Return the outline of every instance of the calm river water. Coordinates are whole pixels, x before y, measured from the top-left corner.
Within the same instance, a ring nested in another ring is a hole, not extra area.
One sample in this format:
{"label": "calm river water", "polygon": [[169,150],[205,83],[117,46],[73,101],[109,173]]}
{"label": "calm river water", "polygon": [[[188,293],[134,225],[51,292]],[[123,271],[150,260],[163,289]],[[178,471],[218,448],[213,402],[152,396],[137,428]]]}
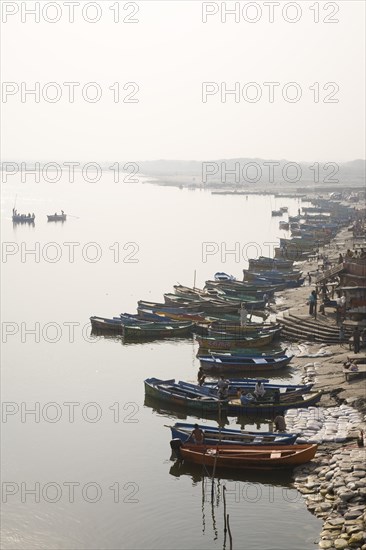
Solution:
{"label": "calm river water", "polygon": [[[96,184],[85,183],[79,174],[74,182],[38,183],[31,181],[4,184],[2,210],[2,321],[3,325],[2,380],[3,417],[2,422],[2,546],[4,550],[73,549],[209,549],[229,547],[229,540],[224,541],[222,496],[224,484],[234,548],[253,550],[312,549],[322,523],[308,513],[299,493],[291,487],[290,474],[223,474],[214,481],[214,501],[211,497],[211,481],[203,477],[201,468],[176,468],[170,458],[170,431],[165,426],[175,422],[175,414],[145,404],[143,381],[148,376],[194,380],[198,371],[197,346],[192,339],[125,345],[118,339],[90,338],[89,316],[94,315],[111,316],[135,311],[137,299],[157,301],[178,282],[192,287],[196,270],[196,286],[200,286],[217,271],[227,271],[241,278],[247,255],[268,254],[279,238],[278,218],[271,218],[271,210],[286,204],[293,215],[301,205],[294,199],[276,199],[272,196],[221,196],[198,190],[190,191],[138,183],[114,183],[112,177],[106,175]],[[18,212],[35,212],[35,226],[13,226],[10,218],[15,199]],[[62,209],[69,215],[66,223],[47,223],[46,215]],[[281,377],[300,379],[293,368]],[[267,429],[268,423],[257,428]]]}

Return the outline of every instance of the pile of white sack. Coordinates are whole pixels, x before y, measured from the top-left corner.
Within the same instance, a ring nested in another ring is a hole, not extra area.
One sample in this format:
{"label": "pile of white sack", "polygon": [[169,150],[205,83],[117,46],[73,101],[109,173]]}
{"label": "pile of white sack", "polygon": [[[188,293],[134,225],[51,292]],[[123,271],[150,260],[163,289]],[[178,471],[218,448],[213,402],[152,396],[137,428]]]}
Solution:
{"label": "pile of white sack", "polygon": [[309,346],[306,342],[305,344],[298,344],[297,348],[301,351],[295,353],[296,357],[301,358],[315,358],[328,357],[334,355],[334,354],[329,348],[326,344],[321,344],[316,352],[312,352],[312,354],[309,350]]}
{"label": "pile of white sack", "polygon": [[349,437],[357,437],[357,428],[362,421],[362,417],[358,411],[347,405],[343,404],[339,406],[327,408],[317,407],[290,409],[285,413],[286,429],[288,433],[300,433],[296,443],[315,443],[319,444],[329,442],[334,442],[338,443],[346,441]]}

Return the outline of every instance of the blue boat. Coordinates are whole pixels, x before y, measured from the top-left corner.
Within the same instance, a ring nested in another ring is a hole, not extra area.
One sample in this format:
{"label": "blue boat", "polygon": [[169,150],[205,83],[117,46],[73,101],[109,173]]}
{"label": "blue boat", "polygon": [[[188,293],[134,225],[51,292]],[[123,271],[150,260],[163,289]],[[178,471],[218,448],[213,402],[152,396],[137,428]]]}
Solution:
{"label": "blue boat", "polygon": [[[229,395],[233,393],[237,394],[237,392],[243,390],[243,389],[254,390],[256,383],[260,381],[264,386],[265,390],[272,391],[277,389],[282,393],[296,392],[300,394],[310,393],[314,383],[300,384],[282,384],[270,383],[268,379],[262,378],[253,378],[231,379],[230,378],[225,380],[227,381],[229,387],[228,391]],[[215,381],[205,381],[201,387],[206,388],[210,390],[217,390],[217,380]]]}
{"label": "blue boat", "polygon": [[[268,446],[275,445],[290,445],[294,444],[299,434],[278,433],[268,432],[255,432],[230,429],[204,425],[198,425],[200,429],[204,432],[204,441],[205,445],[237,445],[241,446],[260,445],[264,445]],[[189,443],[192,432],[196,425],[188,423],[176,423],[170,427],[173,439],[179,439],[184,443]]]}
{"label": "blue boat", "polygon": [[138,325],[155,324],[152,322],[147,322],[147,321],[132,317],[120,317],[106,318],[98,316],[91,316],[90,320],[93,330],[98,331],[111,331],[119,334],[123,334],[123,329],[125,325]]}
{"label": "blue boat", "polygon": [[291,392],[288,394],[278,394],[278,399],[272,397],[268,401],[264,398],[257,401],[252,394],[248,394],[240,399],[238,398],[230,400],[226,403],[226,411],[228,416],[236,416],[247,415],[252,417],[257,416],[261,417],[268,415],[272,417],[276,415],[284,413],[287,410],[293,408],[302,408],[312,406],[319,402],[323,392],[321,391],[317,391],[319,392],[302,395],[294,394],[296,395],[291,396]]}
{"label": "blue boat", "polygon": [[184,388],[180,382],[175,383],[175,379],[163,380],[151,377],[144,381],[146,395],[167,403],[173,407],[181,407],[207,414],[212,413],[218,413],[222,402],[217,396],[210,396],[205,392],[196,388]]}
{"label": "blue boat", "polygon": [[[247,378],[249,379],[226,380],[227,386],[225,393],[228,399],[233,398],[237,398],[242,391],[246,391],[248,393],[253,391],[257,382],[262,382],[266,393],[262,399],[264,401],[272,400],[274,396],[275,392],[279,392],[279,396],[280,400],[287,397],[294,398],[303,394],[309,393],[313,386],[313,383],[307,384],[294,385],[280,384],[270,384],[268,379],[257,379]],[[218,382],[205,382],[201,385],[195,384],[189,382],[179,381],[177,384],[185,390],[192,391],[199,393],[204,393],[205,395],[219,397],[219,393]]]}
{"label": "blue boat", "polygon": [[231,356],[219,355],[199,355],[199,358],[201,366],[206,373],[211,371],[221,373],[237,371],[241,372],[246,371],[252,371],[256,372],[281,369],[289,364],[293,357],[293,355],[289,356],[285,355],[277,357],[267,356],[262,356],[254,357],[242,355],[242,356],[237,355]]}
{"label": "blue boat", "polygon": [[215,281],[236,281],[236,279],[235,277],[224,272],[216,272],[214,276]]}

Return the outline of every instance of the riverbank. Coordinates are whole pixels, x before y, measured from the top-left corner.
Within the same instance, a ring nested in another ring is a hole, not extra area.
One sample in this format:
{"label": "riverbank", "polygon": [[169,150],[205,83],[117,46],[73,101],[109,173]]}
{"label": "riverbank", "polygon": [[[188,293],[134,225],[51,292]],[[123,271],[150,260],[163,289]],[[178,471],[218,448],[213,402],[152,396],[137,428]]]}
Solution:
{"label": "riverbank", "polygon": [[[355,378],[351,381],[346,380],[342,365],[352,353],[347,343],[322,344],[304,340],[300,342],[292,342],[291,347],[299,349],[296,353],[296,365],[302,372],[304,380],[314,382],[313,390],[322,390],[323,394],[319,407],[306,412],[300,411],[295,418],[290,412],[286,420],[291,432],[301,426],[301,431],[306,434],[309,441],[320,442],[315,459],[309,463],[295,470],[295,486],[302,493],[309,511],[323,520],[323,529],[317,541],[320,549],[357,549],[366,550],[366,448],[359,448],[357,442],[362,430],[366,433],[366,388],[365,379]],[[300,264],[304,274],[310,273],[312,280],[311,284],[295,289],[288,289],[279,294],[277,303],[273,308],[273,313],[280,319],[290,313],[294,319],[311,320],[307,303],[308,296],[315,287],[315,278],[319,271],[319,262],[314,258]],[[344,228],[330,245],[319,251],[336,263],[339,253],[353,247],[353,242],[349,232]],[[336,328],[335,313],[326,310],[325,315],[318,313],[318,322]]]}
{"label": "riverbank", "polygon": [[[322,390],[324,394],[321,401],[321,405],[326,406],[338,405],[345,402],[354,406],[362,412],[366,414],[366,388],[365,379],[357,378],[346,382],[343,370],[343,364],[349,356],[353,355],[353,351],[349,349],[348,343],[326,344],[320,344],[304,340],[298,343],[299,351],[296,358],[296,364],[302,369],[311,362],[315,363],[316,373],[314,390]],[[301,262],[301,268],[305,274],[310,273],[312,278],[312,283],[295,289],[288,289],[280,293],[278,303],[273,309],[278,319],[287,313],[306,320],[313,319],[309,314],[307,302],[309,295],[315,288],[315,277],[319,270],[319,262],[314,258],[310,261]],[[353,241],[347,229],[343,229],[333,243],[320,251],[328,256],[329,260],[336,262],[340,252],[353,247]],[[325,315],[318,312],[317,317],[320,323],[325,323],[332,327],[336,327],[336,313],[332,310],[326,310]],[[366,355],[361,352],[359,357]]]}

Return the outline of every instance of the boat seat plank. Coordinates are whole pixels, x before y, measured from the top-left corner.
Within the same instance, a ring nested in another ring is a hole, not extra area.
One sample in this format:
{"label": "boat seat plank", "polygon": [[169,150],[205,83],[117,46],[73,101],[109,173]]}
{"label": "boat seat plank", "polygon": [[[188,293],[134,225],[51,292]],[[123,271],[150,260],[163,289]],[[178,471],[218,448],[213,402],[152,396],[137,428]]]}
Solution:
{"label": "boat seat plank", "polygon": [[281,458],[281,452],[279,451],[275,451],[271,452],[270,458]]}

